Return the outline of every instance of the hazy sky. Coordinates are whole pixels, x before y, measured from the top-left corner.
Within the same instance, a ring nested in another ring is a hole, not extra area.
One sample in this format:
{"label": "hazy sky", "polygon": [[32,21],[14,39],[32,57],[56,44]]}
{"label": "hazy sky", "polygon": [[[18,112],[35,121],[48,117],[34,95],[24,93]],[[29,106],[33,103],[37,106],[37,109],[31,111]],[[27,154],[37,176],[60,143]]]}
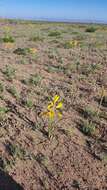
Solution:
{"label": "hazy sky", "polygon": [[43,18],[62,19],[70,19],[97,20],[102,20],[107,21],[107,0],[0,0],[0,17],[7,17],[26,18]]}

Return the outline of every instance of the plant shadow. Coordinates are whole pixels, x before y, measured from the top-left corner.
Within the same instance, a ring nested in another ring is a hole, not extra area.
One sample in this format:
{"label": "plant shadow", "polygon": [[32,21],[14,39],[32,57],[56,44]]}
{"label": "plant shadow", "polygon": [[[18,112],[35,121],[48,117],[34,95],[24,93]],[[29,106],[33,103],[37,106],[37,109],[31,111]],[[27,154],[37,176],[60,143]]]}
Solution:
{"label": "plant shadow", "polygon": [[24,190],[23,187],[21,187],[18,183],[13,180],[13,178],[6,173],[0,169],[0,190]]}

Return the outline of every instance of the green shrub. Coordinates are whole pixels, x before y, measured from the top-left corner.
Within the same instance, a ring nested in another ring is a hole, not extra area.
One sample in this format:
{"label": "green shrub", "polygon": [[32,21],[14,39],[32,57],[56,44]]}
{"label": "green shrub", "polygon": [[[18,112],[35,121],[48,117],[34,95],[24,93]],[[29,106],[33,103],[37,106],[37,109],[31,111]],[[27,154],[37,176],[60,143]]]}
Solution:
{"label": "green shrub", "polygon": [[94,32],[97,30],[95,27],[91,26],[91,27],[86,28],[85,32],[93,33]]}
{"label": "green shrub", "polygon": [[81,131],[86,135],[91,136],[95,133],[96,128],[95,124],[90,121],[86,120],[85,120],[82,125]]}
{"label": "green shrub", "polygon": [[3,74],[7,77],[5,78],[11,81],[14,77],[15,79],[15,72],[16,72],[14,68],[7,65],[6,65],[5,69],[1,72],[3,72]]}
{"label": "green shrub", "polygon": [[84,117],[86,118],[90,118],[91,119],[97,117],[97,111],[92,107],[88,106],[84,108],[83,113]]}
{"label": "green shrub", "polygon": [[29,98],[26,102],[26,106],[30,109],[34,108],[33,107],[33,101],[30,99]]}
{"label": "green shrub", "polygon": [[6,37],[2,38],[2,41],[5,43],[14,43],[15,41],[15,39],[11,36],[4,36]]}
{"label": "green shrub", "polygon": [[2,120],[5,116],[5,114],[10,110],[8,108],[4,107],[0,107],[0,120]]}
{"label": "green shrub", "polygon": [[61,36],[61,32],[59,31],[51,31],[48,35],[48,36],[53,37],[60,37]]}
{"label": "green shrub", "polygon": [[27,55],[29,52],[29,48],[16,48],[18,49],[14,50],[14,53],[18,55]]}
{"label": "green shrub", "polygon": [[29,84],[31,84],[37,86],[39,83],[40,85],[40,83],[42,79],[42,77],[38,74],[34,74],[36,75],[32,75],[29,80]]}
{"label": "green shrub", "polygon": [[10,86],[12,87],[8,88],[8,92],[12,94],[12,96],[18,99],[19,97],[19,95],[15,87],[14,86]]}

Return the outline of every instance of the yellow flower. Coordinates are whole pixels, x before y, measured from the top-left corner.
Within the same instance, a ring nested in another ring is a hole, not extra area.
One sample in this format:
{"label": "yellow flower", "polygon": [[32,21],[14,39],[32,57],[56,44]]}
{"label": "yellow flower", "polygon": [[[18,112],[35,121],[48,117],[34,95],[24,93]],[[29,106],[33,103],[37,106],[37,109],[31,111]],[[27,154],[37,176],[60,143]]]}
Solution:
{"label": "yellow flower", "polygon": [[53,108],[54,104],[53,102],[49,102],[51,103],[47,106],[47,110],[49,110],[49,111]]}
{"label": "yellow flower", "polygon": [[78,41],[76,39],[74,42],[74,46],[77,46],[78,45]]}
{"label": "yellow flower", "polygon": [[63,105],[62,101],[59,101],[60,97],[61,96],[55,95],[57,96],[54,96],[53,100],[49,103],[47,107],[47,111],[42,113],[42,115],[49,117],[50,120],[52,120],[56,117],[54,116],[58,116],[60,119],[62,116],[61,110],[63,106]]}
{"label": "yellow flower", "polygon": [[56,116],[60,119],[62,118],[62,114],[61,110],[63,106],[63,102],[61,101],[60,100],[60,96],[56,95],[55,95],[52,101],[48,104],[47,109],[46,111],[41,113],[41,116],[44,116],[48,118],[48,123],[49,121],[48,126],[48,133],[49,139],[52,135],[53,131],[55,127],[54,124],[55,126],[55,122]]}
{"label": "yellow flower", "polygon": [[57,94],[55,97],[54,95],[53,101],[54,105],[60,98]]}
{"label": "yellow flower", "polygon": [[55,115],[54,111],[52,109],[49,113],[49,117],[52,121],[54,119]]}
{"label": "yellow flower", "polygon": [[76,40],[73,40],[69,42],[70,45],[74,47],[75,47],[80,43]]}
{"label": "yellow flower", "polygon": [[56,107],[56,109],[61,109],[63,107],[63,103],[61,102],[60,101]]}
{"label": "yellow flower", "polygon": [[29,48],[30,52],[33,54],[37,53],[38,50],[35,48]]}

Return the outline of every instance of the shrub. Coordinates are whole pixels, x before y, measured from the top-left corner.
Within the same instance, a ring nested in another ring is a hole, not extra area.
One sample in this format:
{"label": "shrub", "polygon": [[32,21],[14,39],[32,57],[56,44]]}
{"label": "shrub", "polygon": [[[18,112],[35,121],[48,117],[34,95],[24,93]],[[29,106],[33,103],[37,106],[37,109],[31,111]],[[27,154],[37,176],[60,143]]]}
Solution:
{"label": "shrub", "polygon": [[95,124],[90,121],[86,120],[85,120],[82,125],[81,131],[86,135],[91,136],[95,133],[96,128]]}
{"label": "shrub", "polygon": [[97,116],[97,111],[92,107],[88,106],[84,108],[83,114],[85,118],[90,118],[91,119]]}
{"label": "shrub", "polygon": [[97,30],[95,27],[91,26],[91,27],[86,28],[85,32],[93,33],[94,32]]}
{"label": "shrub", "polygon": [[0,107],[0,120],[4,120],[3,119],[8,111],[9,111],[9,109],[5,107]]}
{"label": "shrub", "polygon": [[62,34],[58,31],[51,31],[48,35],[48,36],[53,37],[60,37],[61,35]]}
{"label": "shrub", "polygon": [[33,54],[37,53],[37,49],[35,48],[16,48],[18,49],[14,50],[14,53],[18,55],[22,55]]}
{"label": "shrub", "polygon": [[12,96],[18,99],[19,97],[19,95],[15,87],[13,86],[11,86],[8,90],[8,92],[12,94]]}
{"label": "shrub", "polygon": [[15,79],[15,69],[14,68],[7,65],[6,64],[6,68],[2,71],[4,75],[5,75],[7,79],[11,81],[14,77]]}
{"label": "shrub", "polygon": [[34,36],[30,38],[30,41],[34,41],[35,42],[39,41],[43,41],[43,38],[38,35],[39,36]]}
{"label": "shrub", "polygon": [[14,53],[18,55],[27,55],[25,54],[29,53],[28,48],[16,48],[18,49],[14,50]]}
{"label": "shrub", "polygon": [[26,106],[30,109],[34,108],[33,107],[33,101],[30,99],[29,98],[26,102]]}
{"label": "shrub", "polygon": [[39,83],[40,85],[40,83],[42,79],[42,77],[40,75],[36,74],[34,75],[32,75],[29,80],[29,84],[31,84],[35,86],[37,86]]}
{"label": "shrub", "polygon": [[13,37],[11,36],[4,36],[6,37],[2,38],[2,41],[5,43],[14,43],[15,41]]}

